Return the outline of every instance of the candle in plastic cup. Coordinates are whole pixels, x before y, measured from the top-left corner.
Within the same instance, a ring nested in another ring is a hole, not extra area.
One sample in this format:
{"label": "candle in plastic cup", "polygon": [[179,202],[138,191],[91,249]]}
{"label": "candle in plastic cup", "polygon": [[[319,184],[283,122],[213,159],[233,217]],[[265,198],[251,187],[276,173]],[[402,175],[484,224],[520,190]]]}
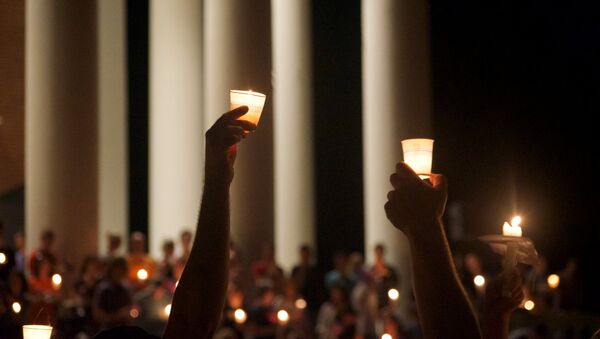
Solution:
{"label": "candle in plastic cup", "polygon": [[404,158],[404,162],[410,166],[419,176],[422,179],[429,178],[432,168],[432,163],[433,147],[434,139],[428,139],[420,138],[418,139],[407,139],[402,141],[402,145]]}
{"label": "candle in plastic cup", "polygon": [[256,92],[251,91],[235,90],[230,90],[230,109],[234,109],[241,106],[247,106],[249,111],[238,119],[248,121],[258,125],[264,105],[266,99],[266,95]]}
{"label": "candle in plastic cup", "polygon": [[23,339],[50,339],[52,332],[52,327],[43,325],[23,325]]}

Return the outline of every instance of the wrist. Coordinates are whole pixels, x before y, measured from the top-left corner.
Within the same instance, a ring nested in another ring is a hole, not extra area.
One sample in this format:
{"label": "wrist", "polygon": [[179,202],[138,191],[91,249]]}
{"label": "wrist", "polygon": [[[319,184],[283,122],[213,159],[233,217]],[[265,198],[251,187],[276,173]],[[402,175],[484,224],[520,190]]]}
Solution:
{"label": "wrist", "polygon": [[431,218],[425,218],[422,222],[418,224],[408,228],[407,236],[411,242],[420,242],[429,241],[433,239],[439,238],[444,236],[443,224],[441,218],[442,217],[433,217]]}

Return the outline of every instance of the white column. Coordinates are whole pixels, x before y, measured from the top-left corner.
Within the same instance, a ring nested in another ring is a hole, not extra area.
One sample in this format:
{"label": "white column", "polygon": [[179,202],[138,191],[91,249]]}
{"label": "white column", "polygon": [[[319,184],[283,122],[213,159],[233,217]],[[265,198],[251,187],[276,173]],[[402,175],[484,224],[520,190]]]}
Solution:
{"label": "white column", "polygon": [[312,87],[311,10],[311,1],[299,0],[271,0],[273,49],[273,102],[275,169],[275,243],[277,260],[286,270],[290,270],[298,260],[297,250],[301,245],[306,244],[314,248],[315,207],[314,186],[312,116],[313,112]]}
{"label": "white column", "polygon": [[244,140],[238,148],[238,154],[235,167],[235,176],[231,191],[231,217],[232,239],[239,245],[246,263],[259,256],[261,244],[273,242],[273,188],[272,127],[271,64],[269,0],[205,0],[205,29],[204,33],[205,49],[205,129],[210,127],[221,114],[229,110],[229,89],[249,89],[267,94],[267,99],[257,131]]}
{"label": "white column", "polygon": [[413,137],[431,137],[431,103],[428,19],[427,3],[423,0],[362,0],[363,87],[363,140],[365,228],[365,249],[368,261],[372,262],[374,244],[383,243],[387,248],[387,259],[396,266],[402,276],[401,302],[401,310],[404,315],[411,291],[410,280],[409,248],[406,239],[386,218],[383,207],[386,201],[387,192],[392,189],[388,178],[395,168],[395,163],[402,158],[401,139]]}
{"label": "white column", "polygon": [[94,254],[97,250],[98,223],[97,174],[97,145],[96,2],[92,0],[67,1],[26,0],[26,172],[25,176],[26,202],[26,229],[27,245],[29,249],[37,246],[40,233],[45,229],[55,230],[57,237],[57,248],[64,258],[76,264],[87,254]]}
{"label": "white column", "polygon": [[127,245],[128,222],[127,155],[126,62],[126,14],[125,0],[103,0],[97,2],[97,14],[98,28],[97,32],[98,46],[98,148],[98,183],[99,251],[101,255],[107,254],[107,237],[108,233],[120,235]]}
{"label": "white column", "polygon": [[194,0],[151,0],[150,5],[150,178],[150,226],[149,233],[151,254],[159,256],[162,242],[167,239],[177,240],[182,229],[195,229],[200,201],[203,171],[202,86],[202,1]]}

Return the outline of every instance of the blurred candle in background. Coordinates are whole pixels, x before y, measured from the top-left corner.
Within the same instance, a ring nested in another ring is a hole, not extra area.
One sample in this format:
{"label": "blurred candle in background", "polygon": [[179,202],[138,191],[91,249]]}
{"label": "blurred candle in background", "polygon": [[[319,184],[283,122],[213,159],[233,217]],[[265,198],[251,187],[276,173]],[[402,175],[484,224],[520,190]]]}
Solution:
{"label": "blurred candle in background", "polygon": [[43,325],[23,325],[23,339],[50,339],[52,332],[52,327]]}

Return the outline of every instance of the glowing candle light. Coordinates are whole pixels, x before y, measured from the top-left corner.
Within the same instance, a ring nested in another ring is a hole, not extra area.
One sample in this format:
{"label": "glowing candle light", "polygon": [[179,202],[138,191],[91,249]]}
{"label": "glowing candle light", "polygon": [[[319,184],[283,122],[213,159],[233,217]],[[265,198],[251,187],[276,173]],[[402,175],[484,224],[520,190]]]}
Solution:
{"label": "glowing candle light", "polygon": [[137,276],[138,280],[144,281],[147,280],[149,275],[147,270],[143,269],[139,269],[137,272]]}
{"label": "glowing candle light", "polygon": [[[509,237],[520,238],[522,235],[522,230],[520,226],[522,219],[519,215],[512,218],[511,223],[505,222],[503,225],[502,231],[504,236]],[[516,265],[517,261],[518,242],[507,242],[507,251],[505,255],[504,266],[504,270],[510,270]]]}
{"label": "glowing candle light", "polygon": [[264,105],[266,99],[266,95],[256,92],[251,91],[235,90],[230,90],[230,110],[242,106],[247,106],[249,111],[238,119],[241,120],[245,120],[253,123],[256,125],[258,125]]}
{"label": "glowing candle light", "polygon": [[295,301],[295,307],[299,309],[305,309],[307,305],[307,303],[304,299],[300,298]]}
{"label": "glowing candle light", "polygon": [[54,289],[59,289],[62,283],[62,278],[60,274],[53,274],[51,280],[52,278],[52,282]]}
{"label": "glowing candle light", "polygon": [[523,305],[524,308],[529,311],[533,310],[535,306],[535,303],[531,300],[526,300]]}
{"label": "glowing candle light", "polygon": [[12,309],[15,314],[19,314],[21,312],[22,308],[22,306],[17,302],[13,302],[12,307]]}
{"label": "glowing candle light", "polygon": [[236,309],[234,312],[234,319],[237,324],[241,324],[245,323],[247,319],[247,315],[245,311],[242,309]]}
{"label": "glowing candle light", "polygon": [[23,339],[50,339],[52,332],[52,327],[43,325],[23,325]]}
{"label": "glowing candle light", "polygon": [[552,274],[547,277],[547,282],[548,286],[552,289],[554,289],[558,287],[560,283],[560,277],[556,274]]}
{"label": "glowing candle light", "polygon": [[2,265],[6,263],[7,259],[6,255],[4,254],[6,253],[0,252],[0,265]]}
{"label": "glowing candle light", "polygon": [[288,323],[289,319],[289,315],[287,311],[283,310],[281,310],[277,312],[277,319],[278,319],[280,324],[284,325]]}
{"label": "glowing candle light", "polygon": [[393,300],[394,301],[398,300],[400,295],[398,290],[394,288],[390,289],[389,289],[387,294],[388,294],[389,299]]}
{"label": "glowing candle light", "polygon": [[479,287],[483,287],[485,284],[485,278],[481,275],[476,275],[473,280],[475,286]]}
{"label": "glowing candle light", "polygon": [[386,333],[384,333],[381,337],[381,339],[393,339],[393,338],[390,334]]}
{"label": "glowing candle light", "polygon": [[135,308],[131,308],[129,313],[130,317],[135,319],[136,318],[139,316],[139,311]]}
{"label": "glowing candle light", "polygon": [[404,162],[410,166],[420,177],[422,179],[428,178],[432,170],[432,164],[433,146],[434,140],[421,138],[417,139],[407,139],[402,141],[402,145],[404,158]]}
{"label": "glowing candle light", "polygon": [[168,317],[170,314],[172,305],[170,304],[169,304],[164,307],[164,314]]}

